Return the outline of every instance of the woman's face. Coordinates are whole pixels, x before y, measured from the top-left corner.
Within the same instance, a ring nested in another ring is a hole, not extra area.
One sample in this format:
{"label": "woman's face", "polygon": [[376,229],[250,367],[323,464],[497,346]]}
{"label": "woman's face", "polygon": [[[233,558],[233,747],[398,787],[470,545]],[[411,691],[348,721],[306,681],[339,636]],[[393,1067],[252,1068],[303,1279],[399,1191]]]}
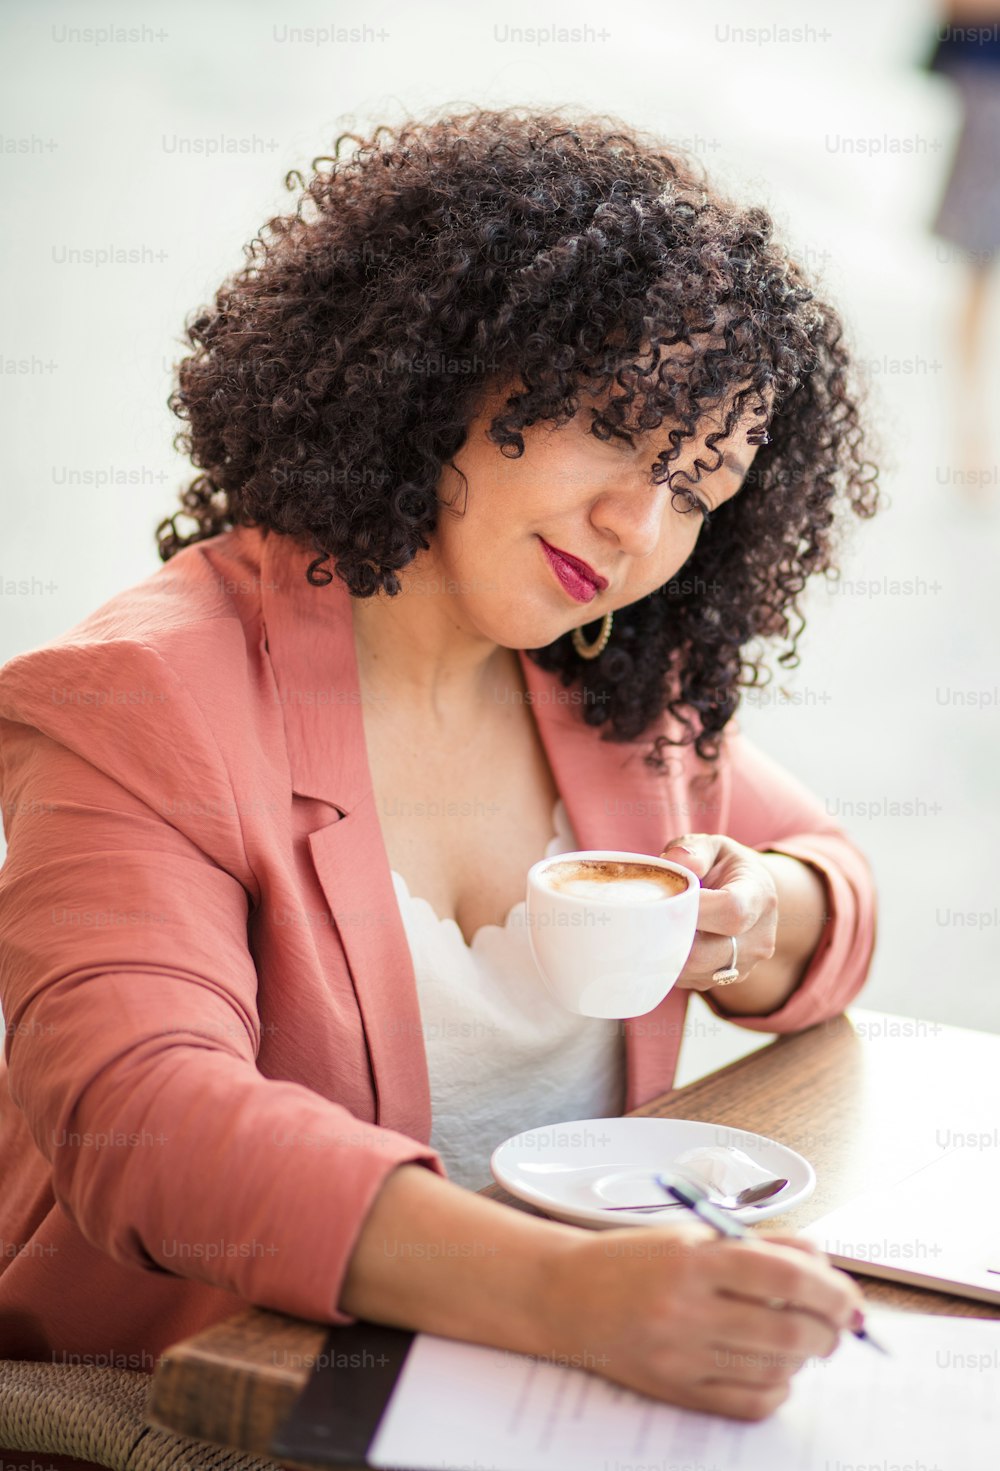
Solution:
{"label": "woman's face", "polygon": [[[506,458],[484,433],[508,392],[505,388],[486,399],[454,464],[467,479],[467,494],[457,473],[446,467],[438,490],[443,503],[430,551],[420,554],[402,578],[417,591],[422,577],[430,576],[452,595],[452,610],[467,632],[508,648],[541,648],[569,631],[644,598],[674,578],[693,552],[704,518],[687,497],[649,479],[657,453],[667,445],[666,427],[632,439],[602,442],[588,431],[593,416],[586,406],[564,427],[544,422],[523,431],[526,452],[519,458]],[[722,424],[722,412],[706,417],[700,442],[686,441],[672,471],[689,471],[690,480],[677,477],[712,512],[737,492],[757,450],[745,437],[759,422],[749,414],[716,449],[726,457],[719,469],[694,482],[696,457],[711,465],[717,456],[705,448],[704,438]]]}

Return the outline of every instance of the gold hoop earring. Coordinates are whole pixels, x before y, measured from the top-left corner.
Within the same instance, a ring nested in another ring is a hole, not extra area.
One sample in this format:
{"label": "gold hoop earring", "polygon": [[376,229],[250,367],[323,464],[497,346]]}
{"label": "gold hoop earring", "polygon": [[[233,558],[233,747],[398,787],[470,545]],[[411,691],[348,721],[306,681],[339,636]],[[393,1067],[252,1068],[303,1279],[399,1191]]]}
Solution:
{"label": "gold hoop earring", "polygon": [[605,648],[609,640],[612,628],[613,612],[609,611],[603,618],[601,630],[595,642],[589,645],[585,642],[581,628],[574,628],[572,635],[572,643],[577,654],[584,659],[593,659],[599,656]]}

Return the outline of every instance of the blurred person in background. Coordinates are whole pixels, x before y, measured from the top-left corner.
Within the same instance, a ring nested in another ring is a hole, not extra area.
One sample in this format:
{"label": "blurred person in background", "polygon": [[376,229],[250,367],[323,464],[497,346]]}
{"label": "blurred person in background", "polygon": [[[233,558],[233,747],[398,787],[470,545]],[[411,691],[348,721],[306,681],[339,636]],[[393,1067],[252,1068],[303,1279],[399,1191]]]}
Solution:
{"label": "blurred person in background", "polygon": [[1000,237],[1000,0],[951,0],[939,25],[929,69],[950,79],[957,89],[962,109],[962,128],[943,196],[933,226],[934,232],[956,249],[946,254],[957,255],[967,268],[967,282],[959,326],[959,348],[961,400],[959,428],[961,460],[959,480],[969,498],[978,499],[997,478],[986,377],[988,369],[984,352],[986,323]]}

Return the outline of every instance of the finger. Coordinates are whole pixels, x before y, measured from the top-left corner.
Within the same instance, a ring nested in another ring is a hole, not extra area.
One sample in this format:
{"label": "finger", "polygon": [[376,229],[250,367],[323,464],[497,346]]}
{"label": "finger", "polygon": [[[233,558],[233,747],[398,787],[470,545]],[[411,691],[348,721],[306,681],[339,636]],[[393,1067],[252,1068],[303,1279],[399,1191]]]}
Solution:
{"label": "finger", "polygon": [[706,834],[686,834],[671,840],[659,856],[667,860],[688,868],[702,878],[706,875],[715,862],[718,845],[717,840]]}
{"label": "finger", "polygon": [[721,1341],[702,1344],[687,1342],[682,1351],[660,1356],[654,1363],[657,1368],[671,1368],[673,1377],[680,1375],[689,1382],[724,1379],[730,1382],[768,1387],[785,1382],[802,1367],[811,1356],[767,1347],[749,1347]]}
{"label": "finger", "polygon": [[826,1358],[835,1350],[840,1340],[840,1333],[827,1322],[811,1313],[789,1308],[781,1309],[769,1308],[757,1302],[747,1302],[722,1298],[716,1305],[710,1328],[712,1349],[716,1356],[719,1372],[729,1377],[738,1377],[729,1364],[729,1355],[746,1357],[748,1377],[756,1377],[755,1361],[779,1369],[784,1367],[786,1374],[795,1372],[810,1358]]}
{"label": "finger", "polygon": [[743,1240],[723,1242],[717,1249],[714,1278],[716,1287],[737,1297],[765,1302],[782,1301],[800,1311],[808,1311],[824,1319],[836,1329],[847,1328],[861,1302],[860,1291],[847,1275],[797,1249],[779,1244]]}
{"label": "finger", "polygon": [[773,888],[768,888],[756,876],[736,877],[720,889],[703,888],[700,894],[698,928],[702,932],[719,935],[745,935],[777,908]]}
{"label": "finger", "polygon": [[758,1387],[716,1378],[705,1378],[691,1387],[680,1402],[687,1408],[705,1413],[717,1414],[740,1420],[759,1422],[774,1413],[789,1397],[790,1387],[787,1383],[771,1387]]}
{"label": "finger", "polygon": [[764,958],[766,947],[755,942],[756,930],[744,936],[737,937],[696,934],[687,962],[688,966],[710,978],[715,971],[728,969],[733,959],[733,938],[737,938],[736,967],[744,978],[758,960]]}
{"label": "finger", "polygon": [[[708,991],[715,983],[712,978],[716,971],[729,969],[732,958],[732,938],[702,934],[699,930],[696,935],[678,983],[682,987]],[[746,935],[738,937],[736,964],[741,980],[745,980],[756,964],[762,960],[769,959],[774,953],[773,939],[767,923],[763,923]]]}
{"label": "finger", "polygon": [[743,1350],[729,1346],[720,1347],[714,1351],[714,1371],[710,1378],[722,1378],[738,1383],[761,1387],[771,1387],[787,1383],[794,1374],[800,1371],[810,1357],[782,1351],[762,1350]]}
{"label": "finger", "polygon": [[791,1234],[769,1233],[761,1233],[760,1239],[787,1246],[803,1251],[811,1255],[821,1257],[824,1261],[828,1261],[826,1253],[812,1241],[807,1238]]}

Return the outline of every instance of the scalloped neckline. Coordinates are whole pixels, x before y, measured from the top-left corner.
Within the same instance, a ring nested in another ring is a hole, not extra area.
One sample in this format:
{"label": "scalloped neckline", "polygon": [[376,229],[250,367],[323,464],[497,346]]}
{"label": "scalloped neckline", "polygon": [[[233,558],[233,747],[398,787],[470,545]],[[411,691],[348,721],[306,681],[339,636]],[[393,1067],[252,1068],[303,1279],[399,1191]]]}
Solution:
{"label": "scalloped neckline", "polygon": [[[470,952],[475,949],[478,940],[487,930],[506,931],[515,912],[524,907],[526,901],[522,899],[515,902],[508,911],[502,924],[488,923],[479,926],[473,934],[471,940],[467,941],[456,919],[440,916],[428,900],[412,893],[405,878],[394,869],[390,869],[392,876],[401,884],[410,903],[417,906],[422,906],[440,926],[453,929],[457,934],[464,948]],[[555,831],[547,842],[544,856],[549,856],[548,851],[553,842],[559,841],[563,835],[559,818],[559,810],[563,805],[562,798],[558,797],[553,807],[552,818]],[[568,826],[568,814],[566,814],[565,826]]]}

